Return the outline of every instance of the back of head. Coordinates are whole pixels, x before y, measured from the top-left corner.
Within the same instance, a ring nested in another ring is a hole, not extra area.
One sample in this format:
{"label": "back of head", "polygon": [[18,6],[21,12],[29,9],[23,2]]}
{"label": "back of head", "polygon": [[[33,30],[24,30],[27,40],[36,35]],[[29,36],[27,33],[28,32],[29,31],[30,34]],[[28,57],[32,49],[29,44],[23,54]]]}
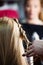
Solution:
{"label": "back of head", "polygon": [[[16,37],[13,35],[15,35],[14,31],[14,22],[15,24],[14,20],[6,17],[2,17],[4,18],[0,18],[0,65],[14,65],[12,64],[17,65],[18,65],[18,62],[16,56],[16,48],[15,41],[14,37]],[[15,25],[17,28],[16,24]],[[15,30],[15,32],[16,32],[16,31]],[[19,37],[19,34],[18,35]],[[18,39],[17,38],[17,40],[18,40]],[[14,33],[14,34],[13,34],[13,33]]]}
{"label": "back of head", "polygon": [[0,18],[0,65],[27,65],[27,63],[26,59],[22,57],[22,53],[24,50],[22,44],[20,40],[20,34],[18,26],[16,22],[12,19],[7,17],[2,17],[4,18]]}

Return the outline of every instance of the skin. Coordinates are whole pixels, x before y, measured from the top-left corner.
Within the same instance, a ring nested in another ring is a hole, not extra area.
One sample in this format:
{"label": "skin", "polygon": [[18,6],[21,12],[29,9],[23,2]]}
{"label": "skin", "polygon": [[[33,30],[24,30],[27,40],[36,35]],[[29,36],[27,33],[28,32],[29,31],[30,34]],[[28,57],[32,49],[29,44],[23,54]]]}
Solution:
{"label": "skin", "polygon": [[29,51],[22,55],[24,56],[31,57],[29,56],[34,56],[38,57],[39,56],[42,61],[43,59],[43,40],[37,40],[33,41],[33,44],[29,46],[28,50]]}
{"label": "skin", "polygon": [[[39,19],[39,14],[41,10],[41,7],[40,0],[27,0],[27,2],[25,8],[26,15],[27,19],[26,19],[28,24],[41,25],[43,25],[42,21]],[[43,56],[43,41],[38,40],[40,41],[38,41],[37,39],[36,41],[34,41],[32,45],[29,46],[28,50],[29,51],[22,55],[25,56],[29,56],[27,57],[39,55],[40,57]],[[39,43],[40,42],[40,45]]]}
{"label": "skin", "polygon": [[27,16],[26,21],[27,19],[27,23],[38,25],[43,25],[41,20],[39,19],[39,15],[41,11],[41,5],[39,0],[27,0],[27,2],[25,8],[26,18]]}

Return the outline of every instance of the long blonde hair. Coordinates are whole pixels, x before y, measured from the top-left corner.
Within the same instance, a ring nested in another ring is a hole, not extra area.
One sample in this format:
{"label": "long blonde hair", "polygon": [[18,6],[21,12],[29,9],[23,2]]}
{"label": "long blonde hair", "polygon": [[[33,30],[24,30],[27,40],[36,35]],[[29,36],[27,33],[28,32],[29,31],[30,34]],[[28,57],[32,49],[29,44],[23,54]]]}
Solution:
{"label": "long blonde hair", "polygon": [[20,34],[19,29],[17,24],[13,19],[5,17],[1,18],[0,19],[0,65],[28,65],[26,57],[22,57],[22,55],[24,52],[24,50],[21,38],[20,39]]}

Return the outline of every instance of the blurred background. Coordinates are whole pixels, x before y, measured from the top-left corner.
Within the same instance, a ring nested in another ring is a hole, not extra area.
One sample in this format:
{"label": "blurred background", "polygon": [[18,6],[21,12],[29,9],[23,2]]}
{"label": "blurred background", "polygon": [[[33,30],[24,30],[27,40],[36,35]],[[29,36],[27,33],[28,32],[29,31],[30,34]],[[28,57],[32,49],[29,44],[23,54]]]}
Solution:
{"label": "blurred background", "polygon": [[[23,6],[24,5],[24,0],[0,0],[0,11],[3,11],[3,10],[13,10],[13,11],[17,11],[18,14],[19,16],[18,18],[21,21],[25,19],[24,8]],[[2,12],[0,12],[0,15]],[[9,15],[12,13],[8,14]],[[4,12],[5,13],[5,12]],[[5,15],[5,14],[4,15]],[[1,17],[1,16],[0,17]]]}
{"label": "blurred background", "polygon": [[19,19],[21,20],[25,18],[24,15],[24,7],[23,9],[24,0],[0,0],[0,10],[7,10],[8,9],[18,11],[19,15]]}

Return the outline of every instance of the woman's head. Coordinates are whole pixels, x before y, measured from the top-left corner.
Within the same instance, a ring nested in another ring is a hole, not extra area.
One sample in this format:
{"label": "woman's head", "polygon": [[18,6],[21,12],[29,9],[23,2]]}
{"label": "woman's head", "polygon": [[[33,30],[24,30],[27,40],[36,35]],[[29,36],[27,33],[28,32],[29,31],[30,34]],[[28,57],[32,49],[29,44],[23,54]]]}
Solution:
{"label": "woman's head", "polygon": [[25,0],[24,5],[25,9],[26,17],[30,19],[38,18],[40,13],[41,13],[41,9],[42,5],[43,5],[41,0]]}
{"label": "woman's head", "polygon": [[13,19],[6,17],[2,17],[4,18],[0,18],[0,65],[25,65],[23,64],[27,65],[25,58],[22,57],[22,54],[24,50],[22,45],[22,41],[21,43],[22,40],[20,42],[20,34],[18,26],[15,19],[15,22]]}

